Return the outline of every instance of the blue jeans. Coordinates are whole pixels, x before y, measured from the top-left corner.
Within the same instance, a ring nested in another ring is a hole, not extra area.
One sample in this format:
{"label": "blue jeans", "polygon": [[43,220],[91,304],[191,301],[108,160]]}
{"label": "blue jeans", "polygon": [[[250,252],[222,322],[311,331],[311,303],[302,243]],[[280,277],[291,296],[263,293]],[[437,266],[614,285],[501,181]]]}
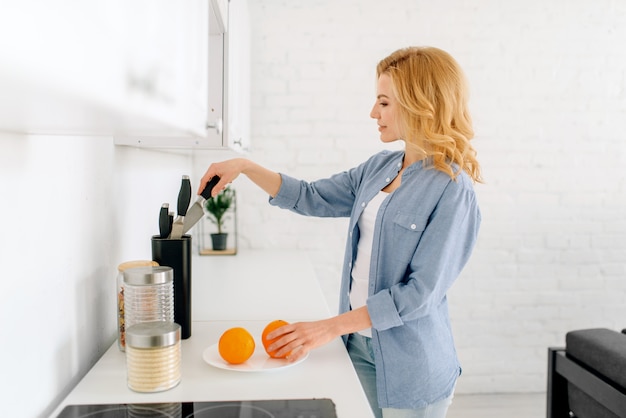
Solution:
{"label": "blue jeans", "polygon": [[452,402],[453,395],[447,398],[419,409],[410,409],[380,408],[378,405],[376,383],[376,370],[374,360],[374,356],[371,344],[371,339],[356,333],[350,334],[348,338],[347,349],[360,381],[376,418],[445,418],[448,408]]}

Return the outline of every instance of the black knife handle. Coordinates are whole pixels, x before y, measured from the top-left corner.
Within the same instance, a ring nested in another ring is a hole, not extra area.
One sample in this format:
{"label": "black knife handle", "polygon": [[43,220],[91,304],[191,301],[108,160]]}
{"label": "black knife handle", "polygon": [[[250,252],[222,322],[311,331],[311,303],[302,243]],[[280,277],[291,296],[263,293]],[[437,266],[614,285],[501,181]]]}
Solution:
{"label": "black knife handle", "polygon": [[212,190],[218,182],[219,182],[220,178],[219,176],[213,176],[210,180],[205,186],[204,190],[199,194],[205,199],[210,199]]}
{"label": "black knife handle", "polygon": [[191,199],[192,190],[191,188],[191,184],[190,180],[188,176],[183,176],[181,183],[181,186],[178,197],[177,206],[178,216],[185,216],[187,212]]}
{"label": "black knife handle", "polygon": [[159,226],[160,238],[164,239],[168,237],[170,233],[169,216],[168,212],[169,212],[169,203],[164,203],[160,209],[159,218]]}

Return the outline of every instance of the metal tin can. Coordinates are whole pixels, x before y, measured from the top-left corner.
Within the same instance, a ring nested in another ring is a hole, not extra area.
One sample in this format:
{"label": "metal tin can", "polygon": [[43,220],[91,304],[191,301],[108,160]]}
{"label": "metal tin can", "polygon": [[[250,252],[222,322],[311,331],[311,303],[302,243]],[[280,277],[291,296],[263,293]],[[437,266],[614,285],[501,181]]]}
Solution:
{"label": "metal tin can", "polygon": [[153,322],[145,322],[133,325],[126,329],[126,343],[127,383],[130,389],[137,392],[156,392],[168,390],[176,386],[181,381],[181,327],[176,323],[164,321],[157,321]]}

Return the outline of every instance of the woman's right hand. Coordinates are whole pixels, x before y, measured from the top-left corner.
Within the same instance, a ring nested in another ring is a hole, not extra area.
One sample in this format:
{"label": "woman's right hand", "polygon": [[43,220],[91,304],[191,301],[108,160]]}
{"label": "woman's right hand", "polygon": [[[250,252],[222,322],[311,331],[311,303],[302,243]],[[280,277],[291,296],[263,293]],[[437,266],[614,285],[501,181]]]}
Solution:
{"label": "woman's right hand", "polygon": [[243,158],[237,158],[228,160],[211,164],[201,179],[197,194],[200,194],[210,179],[216,175],[220,177],[220,181],[213,188],[211,193],[212,198],[225,189],[228,184],[232,183],[243,171],[246,165],[249,161]]}
{"label": "woman's right hand", "polygon": [[257,164],[245,158],[237,158],[233,159],[211,164],[202,178],[198,190],[199,195],[213,176],[219,176],[220,180],[214,187],[211,194],[212,198],[222,191],[242,173],[271,196],[275,197],[279,190],[282,183],[282,179],[280,175]]}

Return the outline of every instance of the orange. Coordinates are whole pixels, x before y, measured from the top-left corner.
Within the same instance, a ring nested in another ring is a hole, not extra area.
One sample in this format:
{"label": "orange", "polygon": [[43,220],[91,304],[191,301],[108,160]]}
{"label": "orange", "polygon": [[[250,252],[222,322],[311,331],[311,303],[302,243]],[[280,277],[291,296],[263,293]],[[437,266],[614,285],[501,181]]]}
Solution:
{"label": "orange", "polygon": [[226,330],[220,337],[218,345],[219,354],[224,360],[231,364],[241,364],[250,358],[254,352],[255,348],[255,344],[253,336],[244,328],[240,327],[236,327]]}
{"label": "orange", "polygon": [[275,351],[271,352],[267,348],[277,339],[268,340],[267,335],[276,329],[288,324],[288,322],[281,320],[275,320],[267,324],[262,333],[262,342],[266,352],[272,358],[283,358],[287,357],[290,353],[284,355],[279,357],[275,355]]}

